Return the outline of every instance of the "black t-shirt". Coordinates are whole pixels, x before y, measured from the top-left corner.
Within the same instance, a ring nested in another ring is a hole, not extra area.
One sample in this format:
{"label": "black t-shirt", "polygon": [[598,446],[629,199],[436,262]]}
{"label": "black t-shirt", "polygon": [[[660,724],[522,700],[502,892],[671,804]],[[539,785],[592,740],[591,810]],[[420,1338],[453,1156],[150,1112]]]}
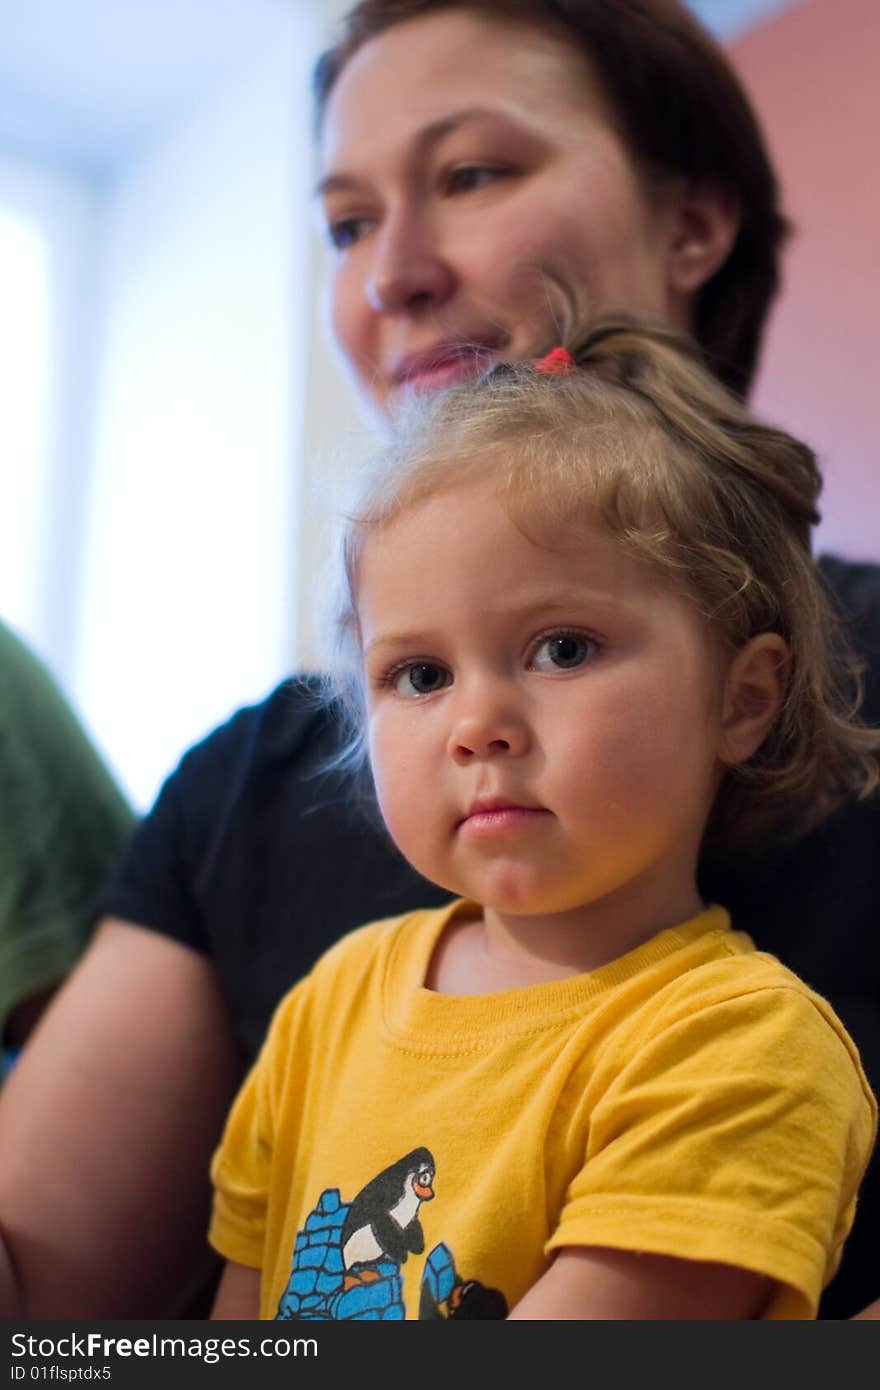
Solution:
{"label": "black t-shirt", "polygon": [[[150,927],[209,955],[217,967],[245,1062],[253,1060],[280,998],[333,941],[363,922],[448,900],[449,894],[415,874],[392,845],[364,786],[327,767],[339,745],[339,725],[307,679],[281,684],[263,703],[240,711],[185,756],[133,837],[127,855],[99,902],[101,911]],[[831,1002],[855,1040],[875,1092],[880,1084],[880,797],[846,807],[820,830],[793,847],[727,866],[704,864],[701,874],[702,895],[729,908],[733,921]],[[822,1301],[822,1317],[846,1317],[880,1294],[880,1157],[863,1185],[858,1217],[839,1273]],[[844,611],[853,616],[857,644],[867,659],[865,718],[880,723],[880,568],[824,558],[821,566]]]}

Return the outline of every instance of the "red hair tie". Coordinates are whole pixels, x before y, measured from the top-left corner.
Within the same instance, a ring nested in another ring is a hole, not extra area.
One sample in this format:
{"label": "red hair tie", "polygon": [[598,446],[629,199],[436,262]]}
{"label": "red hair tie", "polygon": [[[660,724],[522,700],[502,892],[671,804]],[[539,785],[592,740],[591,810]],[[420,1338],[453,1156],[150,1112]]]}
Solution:
{"label": "red hair tie", "polygon": [[563,373],[572,370],[576,364],[571,354],[565,347],[557,346],[550,351],[535,364],[535,370],[540,373],[551,374]]}

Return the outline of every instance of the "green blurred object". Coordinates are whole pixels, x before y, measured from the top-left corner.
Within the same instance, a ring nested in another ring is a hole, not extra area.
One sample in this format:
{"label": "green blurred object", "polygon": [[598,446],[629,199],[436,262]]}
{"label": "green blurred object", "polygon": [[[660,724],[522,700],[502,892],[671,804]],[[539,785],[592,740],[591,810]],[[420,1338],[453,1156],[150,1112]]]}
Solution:
{"label": "green blurred object", "polygon": [[132,813],[64,697],[43,665],[9,629],[0,624],[0,1037],[14,1008],[63,979],[81,954],[94,927],[94,898],[121,852],[133,822]]}

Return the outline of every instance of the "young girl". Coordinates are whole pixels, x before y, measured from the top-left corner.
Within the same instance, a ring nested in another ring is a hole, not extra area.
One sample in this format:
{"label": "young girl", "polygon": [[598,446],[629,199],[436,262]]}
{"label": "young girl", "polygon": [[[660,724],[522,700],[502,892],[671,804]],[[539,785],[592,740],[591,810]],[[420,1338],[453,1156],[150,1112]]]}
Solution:
{"label": "young girl", "polygon": [[875,1107],[852,1043],[828,1005],[700,896],[696,871],[701,847],[757,844],[769,830],[801,834],[854,790],[866,793],[878,783],[878,738],[853,719],[852,670],[809,554],[820,477],[808,448],[750,418],[667,332],[622,322],[595,330],[572,356],[559,349],[535,368],[499,368],[483,380],[418,403],[364,484],[343,534],[342,596],[336,617],[339,687],[368,753],[382,814],[395,842],[418,870],[459,896],[447,907],[369,925],[338,943],[280,1005],[263,1052],[234,1107],[212,1170],[217,1191],[210,1239],[228,1262],[214,1316],[299,1318],[810,1318],[839,1260],[875,1131]]}

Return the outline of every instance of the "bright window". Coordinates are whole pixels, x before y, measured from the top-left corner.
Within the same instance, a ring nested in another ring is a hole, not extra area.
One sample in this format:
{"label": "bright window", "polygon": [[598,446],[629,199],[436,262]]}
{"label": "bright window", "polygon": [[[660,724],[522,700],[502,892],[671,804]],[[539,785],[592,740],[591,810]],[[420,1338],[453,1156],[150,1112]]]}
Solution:
{"label": "bright window", "polygon": [[0,445],[0,613],[12,626],[28,629],[33,625],[38,601],[39,569],[39,541],[46,483],[46,420],[50,369],[49,260],[45,237],[36,223],[0,208]]}

